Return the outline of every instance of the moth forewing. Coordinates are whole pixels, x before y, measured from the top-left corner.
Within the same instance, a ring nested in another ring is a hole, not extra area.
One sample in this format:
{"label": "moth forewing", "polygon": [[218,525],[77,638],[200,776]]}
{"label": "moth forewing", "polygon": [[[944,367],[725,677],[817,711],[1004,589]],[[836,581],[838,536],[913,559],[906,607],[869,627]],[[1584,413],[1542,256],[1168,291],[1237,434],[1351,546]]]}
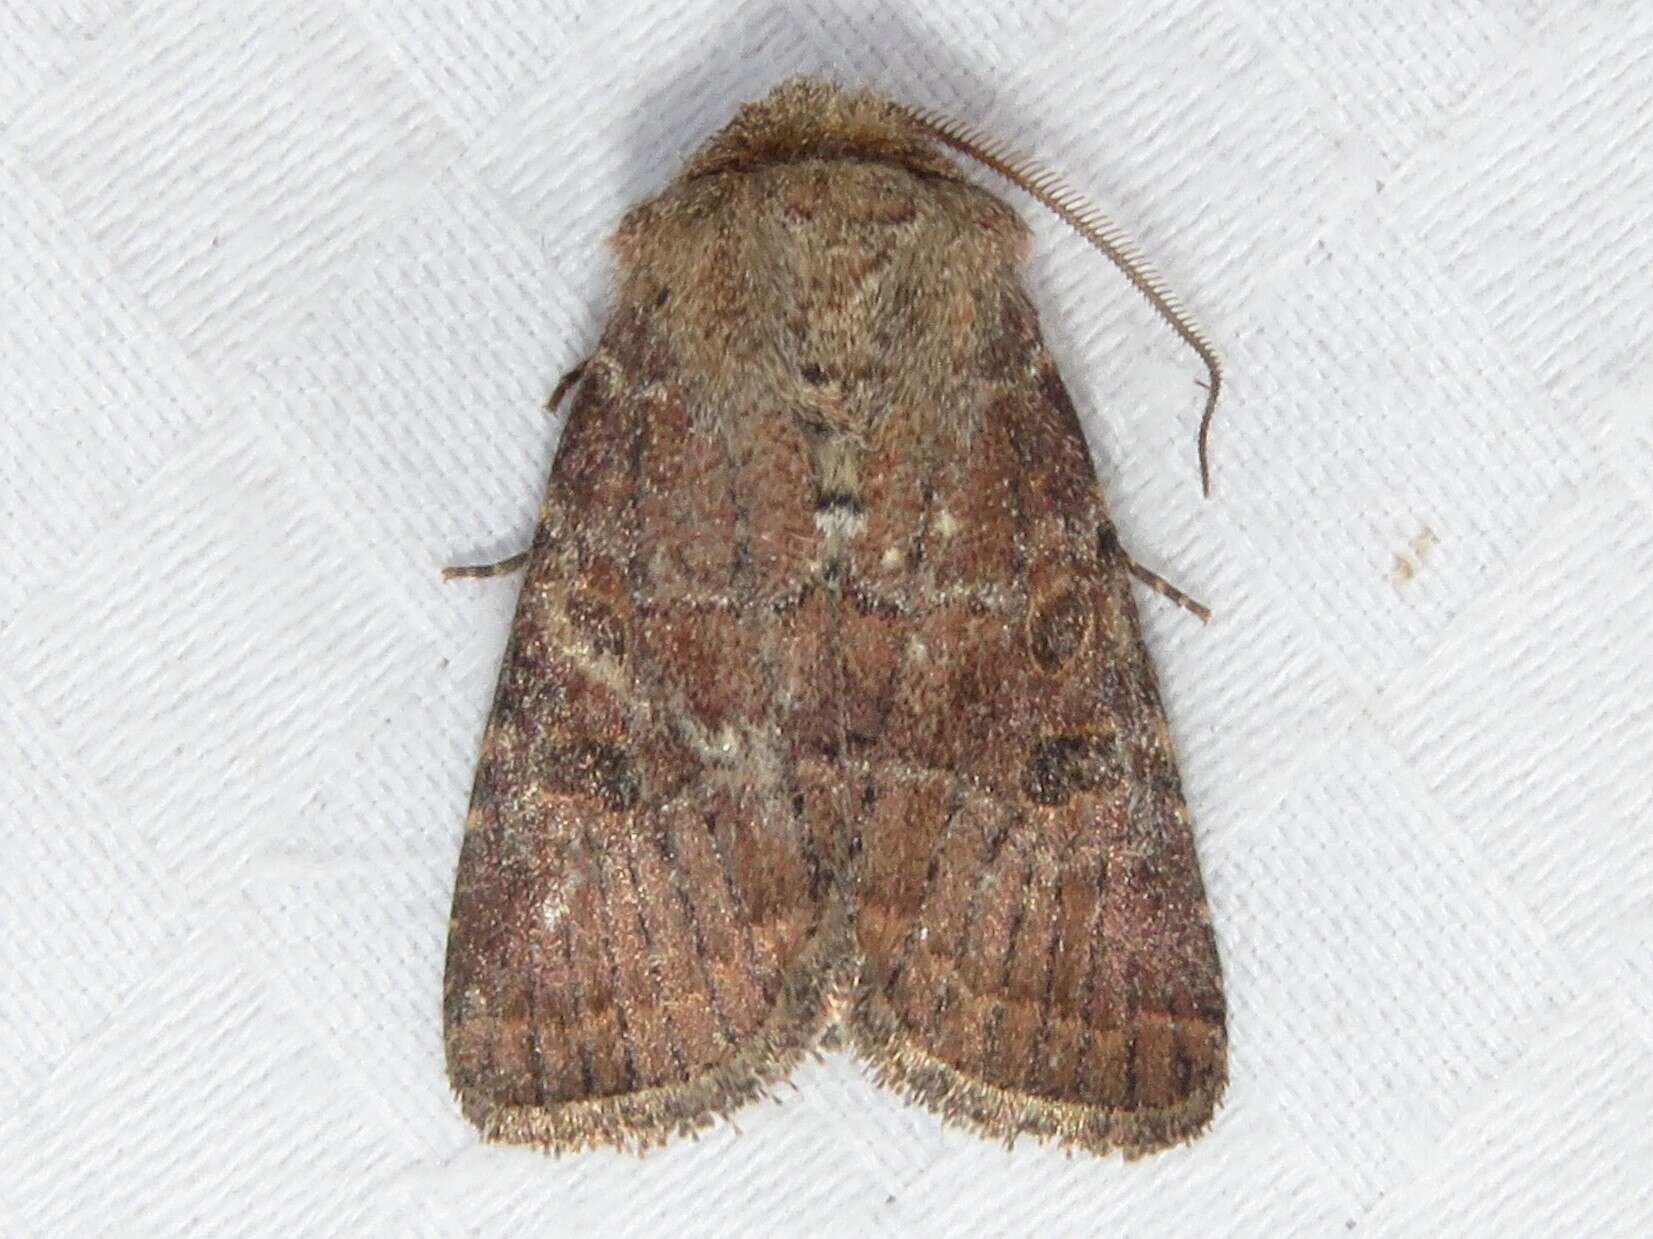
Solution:
{"label": "moth forewing", "polygon": [[567,1149],[602,1143],[643,1148],[762,1095],[834,1022],[879,1078],[953,1119],[1002,1138],[1024,1133],[1094,1150],[1149,1151],[1193,1136],[1208,1123],[1227,1069],[1222,984],[1186,807],[1120,549],[1078,423],[1018,274],[1028,234],[1014,211],[967,179],[941,148],[958,136],[879,96],[799,80],[746,107],[616,233],[616,305],[580,383],[554,464],[486,734],[460,856],[444,990],[449,1074],[466,1114],[490,1137]]}

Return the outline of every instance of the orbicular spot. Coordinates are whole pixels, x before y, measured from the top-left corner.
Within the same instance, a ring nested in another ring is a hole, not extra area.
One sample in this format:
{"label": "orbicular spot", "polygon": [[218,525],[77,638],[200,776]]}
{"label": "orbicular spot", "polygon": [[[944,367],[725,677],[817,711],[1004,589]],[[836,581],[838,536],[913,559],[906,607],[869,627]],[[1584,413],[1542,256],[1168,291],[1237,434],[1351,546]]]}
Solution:
{"label": "orbicular spot", "polygon": [[610,606],[599,598],[577,593],[567,604],[566,611],[569,620],[576,633],[598,653],[621,659],[625,652],[625,632],[620,618]]}
{"label": "orbicular spot", "polygon": [[1034,744],[1023,768],[1022,791],[1034,803],[1047,806],[1058,806],[1066,803],[1076,791],[1104,791],[1117,787],[1121,781],[1121,774],[1110,736],[1063,734],[1042,738]]}
{"label": "orbicular spot", "polygon": [[591,740],[553,742],[543,745],[536,754],[537,780],[547,791],[563,794],[595,796],[609,812],[622,812],[635,806],[640,794],[639,781],[629,753],[618,746]]}
{"label": "orbicular spot", "polygon": [[1084,595],[1069,582],[1030,600],[1026,629],[1029,651],[1036,664],[1047,673],[1057,672],[1083,647],[1090,633],[1092,622],[1091,609]]}

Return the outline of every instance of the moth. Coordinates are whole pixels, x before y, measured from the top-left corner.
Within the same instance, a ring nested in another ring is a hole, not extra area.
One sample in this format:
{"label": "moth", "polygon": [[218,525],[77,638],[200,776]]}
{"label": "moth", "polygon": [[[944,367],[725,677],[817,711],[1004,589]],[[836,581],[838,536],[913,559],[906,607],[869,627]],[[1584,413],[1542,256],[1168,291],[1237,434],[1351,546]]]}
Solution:
{"label": "moth", "polygon": [[757,1099],[826,1038],[863,1058],[878,1081],[979,1132],[1137,1155],[1190,1139],[1207,1125],[1226,1078],[1225,1002],[1215,942],[1165,716],[1129,589],[1134,575],[1186,602],[1120,549],[1077,416],[1018,274],[1029,232],[1012,209],[965,177],[948,147],[1006,173],[1100,245],[1210,366],[1207,423],[1220,376],[1215,357],[1154,277],[1057,185],[962,129],[874,94],[798,79],[741,108],[660,194],[629,211],[613,240],[618,282],[612,315],[578,382],[529,552],[473,575],[527,565],[484,740],[457,868],[443,993],[448,1075],[463,1111],[488,1138],[568,1150],[606,1144],[641,1150]]}

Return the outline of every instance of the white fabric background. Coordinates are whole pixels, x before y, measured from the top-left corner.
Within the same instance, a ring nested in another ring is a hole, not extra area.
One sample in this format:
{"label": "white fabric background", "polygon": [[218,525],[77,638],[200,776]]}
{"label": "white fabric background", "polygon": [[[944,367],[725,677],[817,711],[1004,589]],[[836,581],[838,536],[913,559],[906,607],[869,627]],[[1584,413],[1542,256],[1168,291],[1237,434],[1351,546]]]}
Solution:
{"label": "white fabric background", "polygon": [[[440,0],[0,1],[0,735],[0,1234],[246,1234],[1627,1234],[1653,1231],[1653,835],[1653,296],[1653,12],[1633,2],[1328,4],[1281,0],[881,4]],[[1214,1129],[1196,1145],[1132,1166],[946,1132],[832,1056],[729,1127],[649,1156],[550,1157],[481,1146],[448,1097],[440,1055],[439,980],[452,872],[478,739],[516,590],[511,582],[443,584],[437,569],[525,546],[557,432],[539,407],[553,380],[592,345],[606,308],[605,233],[741,100],[795,71],[824,71],[952,112],[1054,164],[1139,239],[1219,345],[1232,379],[1212,437],[1216,498],[1200,500],[1192,455],[1199,367],[1094,253],[1007,189],[1038,231],[1031,281],[1130,547],[1217,610],[1208,629],[1147,594],[1141,600],[1193,807],[1232,999],[1233,1085]]]}

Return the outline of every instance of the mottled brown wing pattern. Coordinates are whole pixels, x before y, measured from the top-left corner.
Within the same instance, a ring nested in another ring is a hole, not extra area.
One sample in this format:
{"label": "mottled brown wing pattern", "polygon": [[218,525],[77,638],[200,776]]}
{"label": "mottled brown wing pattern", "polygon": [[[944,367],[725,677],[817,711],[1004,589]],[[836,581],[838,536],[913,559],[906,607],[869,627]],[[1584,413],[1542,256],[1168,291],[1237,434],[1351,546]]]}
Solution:
{"label": "mottled brown wing pattern", "polygon": [[916,479],[895,442],[884,455],[874,441],[861,470],[869,523],[848,577],[841,631],[849,697],[862,719],[862,804],[855,850],[855,933],[863,968],[852,1020],[855,1040],[885,1080],[932,1107],[999,1137],[1031,1133],[1094,1149],[1143,1153],[1187,1138],[1206,1126],[1226,1075],[1222,984],[1190,827],[1150,661],[1142,647],[1126,571],[1073,407],[1019,292],[1005,291],[997,347],[983,358],[982,381],[997,390],[971,440],[936,477]]}
{"label": "mottled brown wing pattern", "polygon": [[[813,535],[813,485],[799,447],[737,413],[710,427],[692,425],[671,381],[672,359],[643,309],[622,304],[578,391],[550,481],[486,734],[459,862],[444,989],[448,1073],[466,1113],[489,1137],[568,1149],[601,1142],[643,1147],[749,1100],[786,1070],[819,1031],[827,967],[847,951],[826,946],[821,929],[828,890],[836,776],[819,761],[796,756],[786,739],[831,717],[822,606],[800,564]],[[819,692],[778,690],[781,680]]]}
{"label": "mottled brown wing pattern", "polygon": [[952,1118],[1006,1139],[1024,1133],[1135,1155],[1188,1138],[1207,1124],[1227,1071],[1221,975],[1171,744],[1120,553],[1076,416],[1015,275],[1027,230],[1004,204],[960,178],[912,114],[874,96],[801,81],[744,110],[616,232],[619,303],[576,399],[548,488],[480,762],[460,858],[445,984],[448,1072],[465,1111],[489,1137],[570,1149],[600,1142],[641,1148],[759,1096],[837,1017],[881,1078]]}

